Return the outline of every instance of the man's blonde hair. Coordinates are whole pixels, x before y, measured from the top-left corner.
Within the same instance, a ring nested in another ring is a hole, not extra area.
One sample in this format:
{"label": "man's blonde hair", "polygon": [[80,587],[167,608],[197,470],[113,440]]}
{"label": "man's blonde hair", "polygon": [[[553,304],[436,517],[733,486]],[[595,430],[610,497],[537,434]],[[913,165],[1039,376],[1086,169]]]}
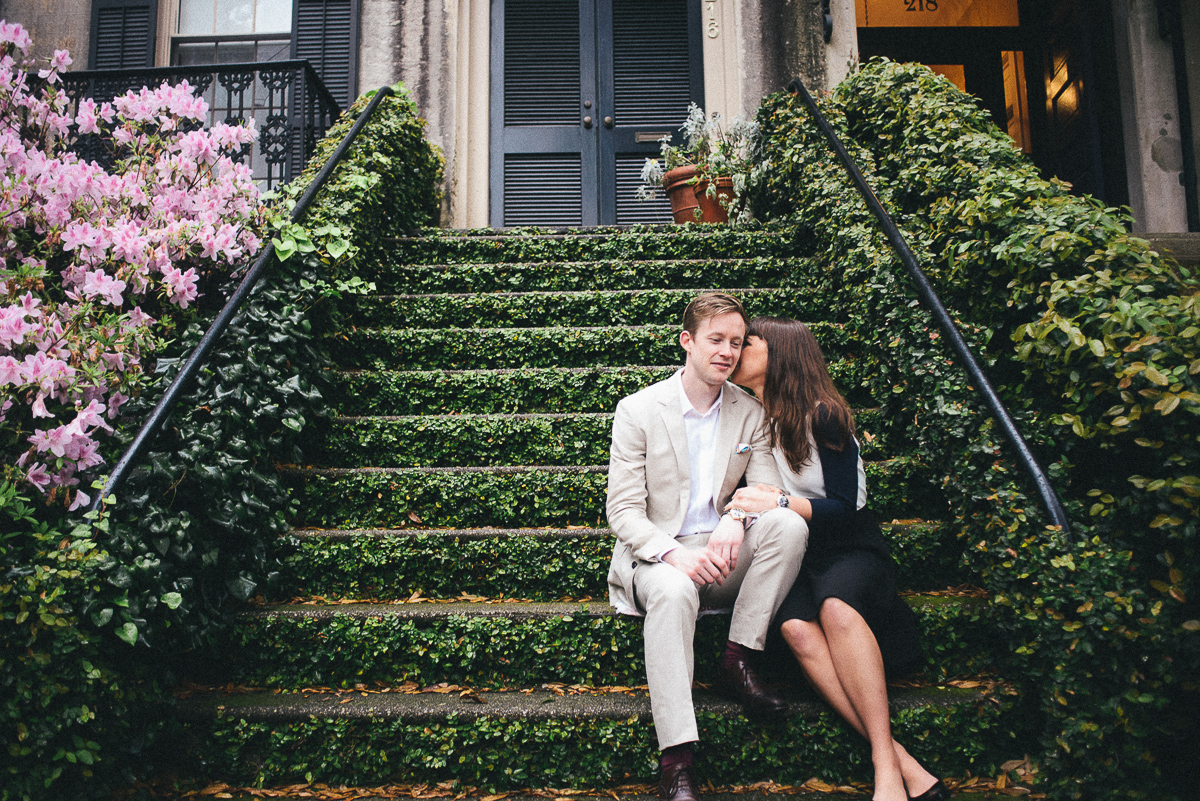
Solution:
{"label": "man's blonde hair", "polygon": [[699,295],[690,302],[684,311],[682,324],[684,330],[688,331],[694,338],[697,334],[698,328],[704,322],[732,312],[737,312],[748,326],[749,322],[742,304],[739,300],[727,294],[718,292],[710,292]]}

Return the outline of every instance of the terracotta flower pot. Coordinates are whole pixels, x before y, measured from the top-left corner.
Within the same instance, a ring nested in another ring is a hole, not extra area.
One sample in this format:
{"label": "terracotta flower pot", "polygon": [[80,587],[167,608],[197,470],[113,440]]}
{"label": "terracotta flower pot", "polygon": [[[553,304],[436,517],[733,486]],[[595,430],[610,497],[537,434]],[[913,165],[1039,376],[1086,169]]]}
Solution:
{"label": "terracotta flower pot", "polygon": [[689,183],[696,175],[697,169],[696,165],[685,165],[667,171],[663,177],[663,188],[671,203],[674,221],[678,224],[689,222],[724,223],[728,221],[728,210],[719,202],[723,199],[726,204],[732,203],[734,196],[732,188],[732,178],[718,176],[716,197],[708,197],[709,181],[703,180],[693,184]]}

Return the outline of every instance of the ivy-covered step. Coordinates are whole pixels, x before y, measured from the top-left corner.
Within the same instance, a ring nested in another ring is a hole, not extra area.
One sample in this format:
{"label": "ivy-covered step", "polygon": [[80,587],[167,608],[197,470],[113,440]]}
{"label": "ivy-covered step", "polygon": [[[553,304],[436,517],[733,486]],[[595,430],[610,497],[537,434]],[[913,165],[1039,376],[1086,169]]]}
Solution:
{"label": "ivy-covered step", "polygon": [[[485,369],[523,367],[586,367],[595,366],[662,365],[682,361],[678,324],[631,326],[441,329],[358,329],[329,339],[333,360],[343,369],[396,369],[418,367],[425,369]],[[839,324],[816,322],[811,326],[829,360],[837,360],[845,353],[847,336]]]}
{"label": "ivy-covered step", "polygon": [[[295,549],[284,558],[285,567],[271,597],[276,600],[305,595],[363,599],[406,598],[415,594],[432,599],[456,598],[465,593],[487,597],[504,596],[549,602],[564,597],[606,599],[606,576],[615,538],[609,528],[543,529],[487,529],[299,530]],[[947,524],[913,522],[881,524],[897,562],[897,586],[903,591],[941,590],[967,582],[960,547]]]}
{"label": "ivy-covered step", "polygon": [[419,235],[395,239],[391,253],[393,263],[400,264],[550,262],[563,261],[595,262],[616,261],[719,259],[735,254],[742,258],[806,255],[809,249],[801,231],[787,227],[753,227],[734,229],[724,226],[691,225],[667,230],[648,227],[621,228],[601,228],[549,231],[542,229],[511,229],[500,232],[490,229],[463,230],[425,229]]}
{"label": "ivy-covered step", "polygon": [[736,257],[669,260],[628,259],[605,261],[566,261],[493,263],[389,263],[365,268],[362,276],[375,284],[377,292],[388,294],[531,292],[685,290],[695,293],[713,286],[779,287],[798,292],[824,294],[833,277],[805,259],[775,256],[743,256]]}
{"label": "ivy-covered step", "polygon": [[[611,412],[622,398],[669,376],[679,369],[681,350],[663,366],[589,367],[537,367],[478,370],[349,370],[331,374],[331,400],[342,415],[403,415],[449,413]],[[856,387],[861,385],[861,371],[856,361],[848,359],[830,363],[830,371],[839,386],[854,399]],[[870,397],[860,397],[857,401],[870,404]]]}
{"label": "ivy-covered step", "polygon": [[[343,304],[350,324],[363,327],[420,328],[452,327],[456,328],[639,325],[673,323],[677,328],[687,305],[701,290],[681,289],[578,291],[564,292],[501,292],[483,293],[375,295],[350,299]],[[730,289],[722,290],[740,299],[750,317],[769,315],[809,320],[830,321],[832,304],[823,302],[819,292],[788,289]]]}
{"label": "ivy-covered step", "polygon": [[[485,527],[512,528],[526,526],[604,526],[607,465],[585,466],[540,466],[290,469],[283,473],[294,489],[293,494],[301,503],[301,524],[322,528]],[[946,503],[939,489],[930,484],[918,462],[905,458],[866,463],[873,508],[884,519],[947,516]]]}
{"label": "ivy-covered step", "polygon": [[[344,692],[210,694],[194,696],[180,705],[191,735],[179,746],[198,754],[212,778],[249,785],[320,782],[336,785],[376,786],[388,782],[431,785],[457,780],[461,786],[500,792],[529,787],[608,787],[656,779],[657,754],[647,696],[641,691],[609,687],[589,691],[563,687],[506,692],[475,691],[446,687],[427,692],[355,690]],[[782,784],[800,784],[814,776],[834,784],[870,779],[871,768],[866,745],[826,707],[807,698],[794,699],[786,722],[767,724],[746,719],[735,705],[700,689],[695,693],[700,740],[696,758],[701,778],[728,785],[770,780]],[[1007,688],[894,688],[890,694],[894,735],[937,775],[988,775],[1001,762],[1024,753]]]}
{"label": "ivy-covered step", "polygon": [[[533,465],[586,465],[607,462],[613,414],[584,412],[573,414],[459,414],[353,417],[337,419],[333,422],[326,446],[320,457],[321,465],[329,467],[351,467],[361,465],[389,467],[453,466],[518,464]],[[870,434],[860,419],[859,439],[863,441],[864,459],[882,452],[882,439]]]}
{"label": "ivy-covered step", "polygon": [[[362,682],[435,684],[443,681],[489,687],[536,684],[542,682],[640,684],[645,682],[641,619],[619,614],[605,601],[571,602],[532,602],[507,599],[328,604],[314,598],[311,603],[270,606],[238,615],[233,645],[226,649],[241,684],[297,689],[312,686],[349,686]],[[982,598],[915,595],[905,598],[917,614],[924,658],[911,677],[934,681],[978,675],[996,666],[993,608]],[[728,634],[728,614],[703,616],[698,623],[696,639],[696,677],[701,682],[715,680],[715,667]],[[793,675],[794,660],[784,648],[772,648],[773,668],[782,676]]]}

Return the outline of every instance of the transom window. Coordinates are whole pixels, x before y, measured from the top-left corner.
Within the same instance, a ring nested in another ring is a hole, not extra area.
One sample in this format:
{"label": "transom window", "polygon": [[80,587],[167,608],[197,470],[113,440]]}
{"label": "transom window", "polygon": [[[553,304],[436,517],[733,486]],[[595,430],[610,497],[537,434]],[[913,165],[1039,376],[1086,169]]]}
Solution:
{"label": "transom window", "polygon": [[293,14],[292,0],[179,0],[177,20],[172,37],[172,63],[181,65],[261,62],[284,60],[289,57]]}

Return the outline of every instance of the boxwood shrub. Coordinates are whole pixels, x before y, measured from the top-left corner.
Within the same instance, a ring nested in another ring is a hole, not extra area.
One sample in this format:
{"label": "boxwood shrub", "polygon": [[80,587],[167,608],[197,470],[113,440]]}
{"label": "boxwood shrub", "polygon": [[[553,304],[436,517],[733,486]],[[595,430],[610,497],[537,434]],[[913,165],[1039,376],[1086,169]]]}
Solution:
{"label": "boxwood shrub", "polygon": [[807,249],[840,278],[839,302],[862,338],[869,362],[866,384],[885,406],[883,416],[942,476],[971,568],[1003,612],[999,624],[1014,653],[1008,674],[1019,679],[1029,714],[1038,718],[1042,788],[1061,798],[1174,798],[1194,778],[1200,644],[1196,551],[1200,481],[1200,312],[1197,277],[1131,234],[1131,216],[1042,176],[972,99],[921,66],[872,61],[819,102],[900,226],[1068,505],[1072,532],[1051,529],[1036,497],[926,313],[918,307],[910,281],[797,97],[781,93],[766,99],[758,114],[764,133],[754,202],[759,217],[792,220],[802,228]]}

